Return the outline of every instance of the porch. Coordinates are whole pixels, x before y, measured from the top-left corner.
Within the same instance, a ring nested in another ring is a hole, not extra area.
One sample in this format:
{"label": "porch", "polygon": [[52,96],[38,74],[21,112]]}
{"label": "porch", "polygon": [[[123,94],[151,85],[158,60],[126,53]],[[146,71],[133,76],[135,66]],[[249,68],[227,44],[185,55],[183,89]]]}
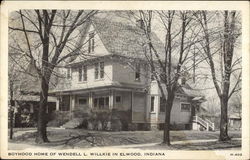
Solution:
{"label": "porch", "polygon": [[106,113],[106,115],[112,114],[116,114],[119,119],[123,121],[129,121],[126,123],[145,123],[148,118],[146,112],[147,112],[147,98],[148,94],[142,89],[138,88],[130,88],[108,87],[103,88],[87,89],[78,91],[62,92],[57,94],[56,111],[61,112],[66,112],[70,115],[70,119],[79,118],[83,118],[92,114],[100,115],[102,113]]}

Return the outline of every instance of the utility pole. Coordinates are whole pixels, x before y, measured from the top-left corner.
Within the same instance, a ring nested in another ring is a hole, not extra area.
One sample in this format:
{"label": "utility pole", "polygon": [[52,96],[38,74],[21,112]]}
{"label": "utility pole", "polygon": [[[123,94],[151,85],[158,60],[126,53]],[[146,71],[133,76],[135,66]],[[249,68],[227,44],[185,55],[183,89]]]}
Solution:
{"label": "utility pole", "polygon": [[196,58],[194,57],[196,57],[196,53],[195,46],[194,46],[193,59],[193,83],[195,83],[195,71],[196,65],[195,67],[196,62]]}

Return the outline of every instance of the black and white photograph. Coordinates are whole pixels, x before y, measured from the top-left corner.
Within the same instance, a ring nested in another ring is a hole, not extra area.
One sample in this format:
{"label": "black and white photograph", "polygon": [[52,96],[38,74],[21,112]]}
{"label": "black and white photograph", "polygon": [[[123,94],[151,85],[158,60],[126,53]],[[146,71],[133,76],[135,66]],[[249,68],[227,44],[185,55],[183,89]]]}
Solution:
{"label": "black and white photograph", "polygon": [[[227,154],[234,158],[242,158],[242,141],[249,140],[249,135],[245,135],[245,139],[242,138],[244,125],[249,125],[242,122],[244,112],[242,103],[244,98],[242,93],[246,90],[242,84],[242,79],[247,75],[243,74],[243,56],[250,53],[243,53],[243,15],[241,10],[230,9],[226,10],[166,9],[108,9],[69,9],[38,8],[20,9],[9,11],[7,21],[8,27],[7,56],[7,83],[6,116],[7,150],[8,156],[19,157],[46,156],[51,158],[51,153],[41,152],[27,152],[31,149],[51,151],[56,151],[58,156],[75,156],[79,158],[104,158],[101,156],[122,158],[131,157],[136,159],[144,157],[162,159],[168,159],[168,151],[237,151]],[[115,153],[107,152],[117,149],[131,151]],[[82,152],[90,148],[91,152]],[[68,154],[67,150],[73,151]]]}

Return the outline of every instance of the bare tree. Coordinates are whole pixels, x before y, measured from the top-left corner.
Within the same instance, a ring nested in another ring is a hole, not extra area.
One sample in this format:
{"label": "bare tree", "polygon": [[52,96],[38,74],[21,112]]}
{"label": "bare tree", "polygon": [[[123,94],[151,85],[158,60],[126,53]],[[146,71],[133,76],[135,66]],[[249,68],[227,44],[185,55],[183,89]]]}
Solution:
{"label": "bare tree", "polygon": [[[16,94],[17,90],[17,84],[19,83],[20,73],[19,71],[18,73],[18,68],[16,64],[14,63],[12,58],[10,58],[8,64],[8,68],[10,72],[8,72],[9,94],[9,119],[10,135],[9,135],[11,140],[13,138],[13,134],[14,116],[15,104],[14,95]],[[13,57],[13,54],[12,56],[9,57]],[[15,58],[17,58],[16,55]],[[20,58],[19,56],[18,58]]]}
{"label": "bare tree", "polygon": [[[176,92],[180,86],[178,82],[181,77],[184,76],[187,71],[185,67],[184,67],[188,60],[192,60],[193,54],[191,54],[192,46],[199,41],[197,38],[199,31],[195,24],[193,22],[193,13],[189,11],[160,11],[156,12],[148,11],[140,11],[140,17],[144,23],[144,31],[147,39],[147,43],[149,50],[149,55],[145,51],[145,56],[151,68],[151,71],[158,85],[162,95],[166,102],[165,105],[165,120],[163,140],[163,144],[170,145],[170,121],[171,111]],[[164,48],[163,52],[159,50],[154,43],[152,38],[153,34],[151,31],[153,13],[157,17],[158,17],[163,25],[165,32],[165,37]]]}
{"label": "bare tree", "polygon": [[[38,118],[37,133],[36,142],[39,143],[48,142],[46,127],[45,111],[47,106],[48,95],[49,85],[51,77],[54,73],[54,68],[65,62],[69,58],[78,54],[83,53],[81,49],[84,44],[78,43],[83,41],[82,40],[81,32],[85,31],[78,31],[77,28],[84,25],[90,17],[94,15],[98,11],[87,11],[79,10],[81,11],[61,10],[18,10],[13,16],[13,21],[9,27],[16,35],[15,39],[15,43],[10,44],[13,49],[21,54],[25,54],[26,57],[31,63],[35,68],[39,77],[41,83],[41,87],[39,108]],[[23,34],[18,34],[17,32],[21,32]]]}
{"label": "bare tree", "polygon": [[[224,11],[220,20],[223,22],[222,26],[216,27],[215,26],[214,22],[211,22],[212,16],[218,16],[220,15],[210,14],[206,11],[201,11],[196,13],[197,19],[201,25],[203,32],[204,42],[201,44],[203,52],[207,56],[212,78],[215,88],[220,100],[221,109],[220,132],[219,140],[224,141],[229,140],[228,131],[228,102],[231,96],[237,91],[241,89],[240,85],[241,79],[241,66],[238,65],[241,63],[241,56],[235,58],[235,50],[237,38],[240,36],[240,26],[237,26],[237,11]],[[216,66],[215,54],[219,57],[219,65]],[[236,82],[233,84],[232,82]],[[219,68],[219,70],[216,69]]]}

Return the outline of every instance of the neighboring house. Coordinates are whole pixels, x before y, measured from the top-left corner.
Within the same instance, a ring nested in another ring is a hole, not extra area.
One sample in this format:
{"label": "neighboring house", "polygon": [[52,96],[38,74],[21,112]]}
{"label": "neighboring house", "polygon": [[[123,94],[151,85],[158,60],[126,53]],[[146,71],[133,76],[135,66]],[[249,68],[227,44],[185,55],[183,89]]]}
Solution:
{"label": "neighboring house", "polygon": [[[13,97],[15,105],[15,114],[14,127],[33,127],[36,125],[37,121],[37,117],[40,99],[40,81],[34,68],[31,64],[29,64],[25,72],[20,75],[19,80],[19,81],[15,83],[14,97]],[[56,98],[54,97],[49,96],[48,99],[48,105],[46,111],[47,114],[49,115],[55,111],[56,107]]]}
{"label": "neighboring house", "polygon": [[[56,88],[49,92],[57,97],[56,110],[61,113],[67,113],[72,120],[67,127],[72,128],[79,126],[74,124],[74,116],[77,111],[78,115],[77,118],[84,118],[85,113],[79,116],[79,112],[98,113],[106,113],[111,115],[111,119],[116,114],[116,119],[120,120],[122,125],[121,129],[128,130],[132,128],[139,129],[161,129],[163,125],[164,121],[165,102],[162,97],[156,81],[151,79],[150,69],[145,60],[144,56],[146,40],[143,36],[142,25],[142,21],[138,21],[136,26],[126,24],[118,22],[114,22],[107,19],[93,18],[83,27],[87,30],[80,34],[84,37],[81,43],[87,43],[84,54],[73,58],[66,65],[64,70],[68,79],[61,79]],[[174,129],[192,129],[192,120],[204,99],[201,94],[190,87],[187,83],[181,84],[174,101],[171,116],[171,123]],[[158,51],[164,51],[163,44],[156,35],[152,32],[152,41],[155,45]]]}
{"label": "neighboring house", "polygon": [[232,113],[231,115],[230,113],[228,117],[229,129],[236,130],[241,130],[241,122],[242,124],[241,119],[241,115],[237,113]]}

